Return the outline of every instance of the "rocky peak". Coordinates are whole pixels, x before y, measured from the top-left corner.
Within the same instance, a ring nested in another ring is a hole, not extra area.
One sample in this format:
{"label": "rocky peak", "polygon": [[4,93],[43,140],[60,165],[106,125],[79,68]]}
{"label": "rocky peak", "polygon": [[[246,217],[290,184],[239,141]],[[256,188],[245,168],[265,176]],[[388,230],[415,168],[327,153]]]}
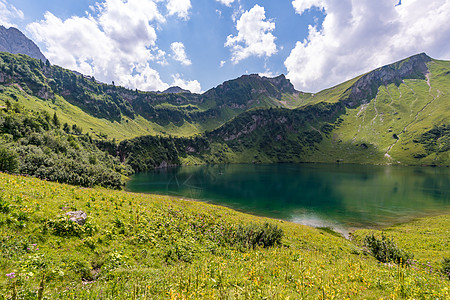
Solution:
{"label": "rocky peak", "polygon": [[233,107],[237,106],[243,108],[250,106],[261,97],[269,97],[279,99],[281,99],[283,93],[293,94],[297,92],[287,78],[283,75],[278,76],[273,78],[263,77],[257,74],[251,74],[249,75],[244,75],[235,79],[227,81],[210,90],[205,93],[205,97],[216,98],[218,103],[223,103]]}
{"label": "rocky peak", "polygon": [[170,87],[162,92],[159,93],[164,94],[168,94],[185,93],[192,93],[188,90],[186,90],[181,88],[177,86],[172,86],[174,87]]}
{"label": "rocky peak", "polygon": [[262,77],[263,80],[267,80],[268,81],[276,87],[283,93],[290,93],[292,94],[297,92],[292,84],[289,79],[286,78],[284,74],[279,75],[279,76],[271,78],[266,77]]}
{"label": "rocky peak", "polygon": [[44,63],[47,59],[41,52],[39,48],[33,41],[28,38],[19,30],[13,27],[8,28],[8,29],[3,26],[0,26],[0,52],[8,52],[14,54],[24,54],[34,58],[42,60]]}
{"label": "rocky peak", "polygon": [[426,74],[428,71],[427,63],[432,59],[424,53],[421,53],[395,63],[381,67],[363,76],[350,88],[351,90],[348,97],[344,100],[347,106],[352,107],[356,106],[364,102],[368,102],[375,97],[380,86],[394,83],[398,85],[405,79],[425,79]]}

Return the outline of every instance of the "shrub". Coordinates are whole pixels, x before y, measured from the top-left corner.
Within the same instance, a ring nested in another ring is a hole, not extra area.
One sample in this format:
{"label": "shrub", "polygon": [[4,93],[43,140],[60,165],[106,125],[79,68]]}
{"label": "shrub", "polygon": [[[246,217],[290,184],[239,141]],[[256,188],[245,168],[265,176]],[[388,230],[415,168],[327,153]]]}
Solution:
{"label": "shrub", "polygon": [[390,262],[406,264],[409,264],[409,260],[412,259],[412,255],[401,249],[395,244],[393,240],[388,238],[383,234],[382,235],[380,240],[372,234],[365,237],[364,241],[364,245],[368,248],[370,252],[378,261],[386,263]]}
{"label": "shrub", "polygon": [[450,258],[446,257],[448,258],[444,258],[442,262],[442,269],[441,269],[445,276],[446,275],[450,280]]}
{"label": "shrub", "polygon": [[63,216],[55,220],[48,220],[44,225],[44,233],[48,230],[52,232],[52,234],[65,237],[66,236],[77,236],[79,237],[83,235],[87,235],[89,236],[93,234],[96,228],[91,224],[87,222],[87,223],[83,225],[79,225],[79,224],[70,220],[65,216]]}
{"label": "shrub", "polygon": [[19,160],[17,155],[18,154],[13,151],[2,147],[0,147],[0,171],[12,173],[16,172],[18,168],[19,164]]}
{"label": "shrub", "polygon": [[0,195],[0,212],[6,214],[10,212],[10,205],[8,201],[4,200],[2,195]]}
{"label": "shrub", "polygon": [[281,240],[283,236],[283,230],[276,225],[267,222],[263,224],[256,224],[252,223],[245,225],[239,225],[237,229],[232,233],[232,242],[235,244],[243,246],[243,247],[253,249],[257,246],[265,247],[269,247],[281,244]]}
{"label": "shrub", "polygon": [[173,241],[173,243],[167,247],[166,251],[162,254],[166,263],[171,263],[179,261],[188,262],[192,262],[195,256],[198,251],[196,248],[195,241],[192,237],[185,238],[187,239],[181,238],[176,241]]}

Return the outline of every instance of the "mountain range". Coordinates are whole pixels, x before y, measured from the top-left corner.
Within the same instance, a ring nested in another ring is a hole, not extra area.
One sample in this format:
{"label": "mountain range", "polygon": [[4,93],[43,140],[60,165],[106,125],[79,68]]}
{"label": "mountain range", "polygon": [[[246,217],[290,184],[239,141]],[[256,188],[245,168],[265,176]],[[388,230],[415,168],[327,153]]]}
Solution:
{"label": "mountain range", "polygon": [[284,75],[270,78],[252,74],[224,82],[200,95],[175,87],[163,92],[146,92],[98,82],[94,77],[85,76],[22,54],[0,53],[0,104],[15,103],[31,112],[57,116],[59,122],[66,128],[76,127],[78,132],[98,141],[95,146],[138,171],[178,164],[314,162],[420,165],[450,165],[450,62],[435,60],[422,53],[374,70],[331,88],[313,94],[297,91]]}

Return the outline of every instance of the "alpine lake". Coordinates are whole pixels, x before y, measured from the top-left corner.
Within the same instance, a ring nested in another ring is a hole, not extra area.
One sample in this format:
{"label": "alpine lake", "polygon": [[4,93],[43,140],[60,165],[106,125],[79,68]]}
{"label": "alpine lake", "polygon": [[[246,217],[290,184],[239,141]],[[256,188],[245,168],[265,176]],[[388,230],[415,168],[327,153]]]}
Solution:
{"label": "alpine lake", "polygon": [[347,236],[352,230],[360,228],[379,228],[409,221],[418,217],[440,214],[450,212],[450,167],[410,167],[334,164],[285,164],[263,165],[236,165],[192,166],[168,168],[134,175],[125,188],[132,192],[162,194],[197,200],[228,207],[251,214],[290,221],[317,227],[328,227]]}

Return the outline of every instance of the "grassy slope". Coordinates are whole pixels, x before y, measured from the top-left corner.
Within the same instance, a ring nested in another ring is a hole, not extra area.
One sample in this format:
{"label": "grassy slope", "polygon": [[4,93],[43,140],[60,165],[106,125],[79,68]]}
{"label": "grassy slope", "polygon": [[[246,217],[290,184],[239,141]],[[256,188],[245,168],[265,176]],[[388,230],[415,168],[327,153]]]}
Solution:
{"label": "grassy slope", "polygon": [[[134,120],[123,115],[121,122],[107,120],[95,117],[85,112],[78,107],[68,102],[61,96],[56,95],[55,100],[45,100],[28,94],[16,86],[3,86],[3,91],[0,95],[0,106],[4,106],[5,101],[18,102],[28,109],[36,111],[47,111],[52,115],[56,112],[62,123],[75,124],[83,129],[83,133],[88,133],[94,136],[105,136],[118,140],[131,139],[135,137],[146,135],[169,135],[179,137],[186,137],[205,132],[207,130],[212,130],[231,119],[240,113],[246,111],[241,109],[233,109],[226,107],[221,108],[219,117],[211,118],[201,122],[190,122],[184,121],[181,125],[170,123],[163,125],[150,121],[139,115]],[[284,106],[277,99],[266,97],[261,97],[258,102],[255,101],[254,107],[271,107]],[[292,95],[285,94],[283,98],[286,102],[286,106],[294,107],[300,98]],[[154,107],[177,107],[167,103],[156,105]],[[200,107],[201,112],[202,111],[211,107]]]}
{"label": "grassy slope", "polygon": [[353,79],[347,81],[334,87],[318,92],[314,97],[314,101],[307,104],[316,104],[322,102],[326,102],[333,103],[337,102],[346,95],[346,94],[352,86],[354,84],[364,75],[361,75]]}
{"label": "grassy slope", "polygon": [[[394,84],[380,87],[376,98],[370,102],[353,109],[347,109],[347,113],[342,117],[343,121],[332,133],[328,138],[323,140],[319,147],[319,151],[312,153],[308,160],[322,162],[334,162],[341,159],[345,162],[383,164],[389,163],[418,164],[446,164],[450,161],[449,152],[444,152],[439,155],[433,154],[421,159],[414,158],[415,154],[425,153],[421,144],[414,143],[413,139],[418,137],[422,133],[430,129],[435,125],[449,124],[450,120],[450,87],[448,83],[448,73],[450,69],[450,62],[434,60],[428,63],[430,72],[429,81],[410,79],[406,80],[398,86]],[[394,138],[394,133],[399,139]]]}
{"label": "grassy slope", "polygon": [[[100,119],[86,113],[78,107],[73,105],[68,102],[61,96],[56,96],[55,100],[44,100],[28,94],[16,87],[12,86],[3,87],[3,91],[0,95],[0,105],[4,105],[4,101],[18,102],[29,110],[40,111],[47,111],[52,115],[56,112],[62,124],[67,123],[71,125],[75,124],[83,129],[83,133],[89,133],[95,136],[106,136],[112,139],[121,140],[128,139],[144,135],[169,134],[176,136],[187,136],[204,131],[200,126],[186,122],[181,126],[176,126],[171,123],[165,127],[158,124],[151,122],[140,116],[134,119],[134,120],[124,116],[121,122]],[[13,99],[10,95],[15,95]]]}
{"label": "grassy slope", "polygon": [[[402,296],[419,299],[445,298],[450,296],[450,282],[421,264],[429,260],[436,269],[440,257],[450,254],[447,247],[436,239],[449,240],[450,216],[426,219],[410,225],[394,227],[388,231],[398,243],[414,253],[417,259],[417,268],[401,268],[377,263],[371,256],[367,256],[358,245],[320,230],[291,223],[251,216],[224,208],[193,201],[153,195],[144,195],[101,189],[88,189],[46,182],[31,178],[0,174],[1,201],[0,226],[1,249],[0,268],[2,274],[15,272],[16,276],[13,280],[1,275],[0,299],[11,297],[15,283],[19,298],[34,299],[42,273],[46,273],[45,296],[49,298],[80,299],[114,298],[125,299],[168,299],[255,299],[259,298],[280,299],[323,299],[393,299]],[[259,223],[266,221],[276,224],[286,233],[280,246],[250,250],[216,242],[225,227],[233,229],[240,223]],[[45,221],[62,215],[68,210],[82,210],[88,213],[88,223],[97,230],[91,235],[65,237],[42,231]],[[421,250],[435,245],[434,252]],[[82,277],[91,281],[83,283]],[[363,236],[360,231],[355,236]],[[425,235],[430,239],[421,239]]]}

